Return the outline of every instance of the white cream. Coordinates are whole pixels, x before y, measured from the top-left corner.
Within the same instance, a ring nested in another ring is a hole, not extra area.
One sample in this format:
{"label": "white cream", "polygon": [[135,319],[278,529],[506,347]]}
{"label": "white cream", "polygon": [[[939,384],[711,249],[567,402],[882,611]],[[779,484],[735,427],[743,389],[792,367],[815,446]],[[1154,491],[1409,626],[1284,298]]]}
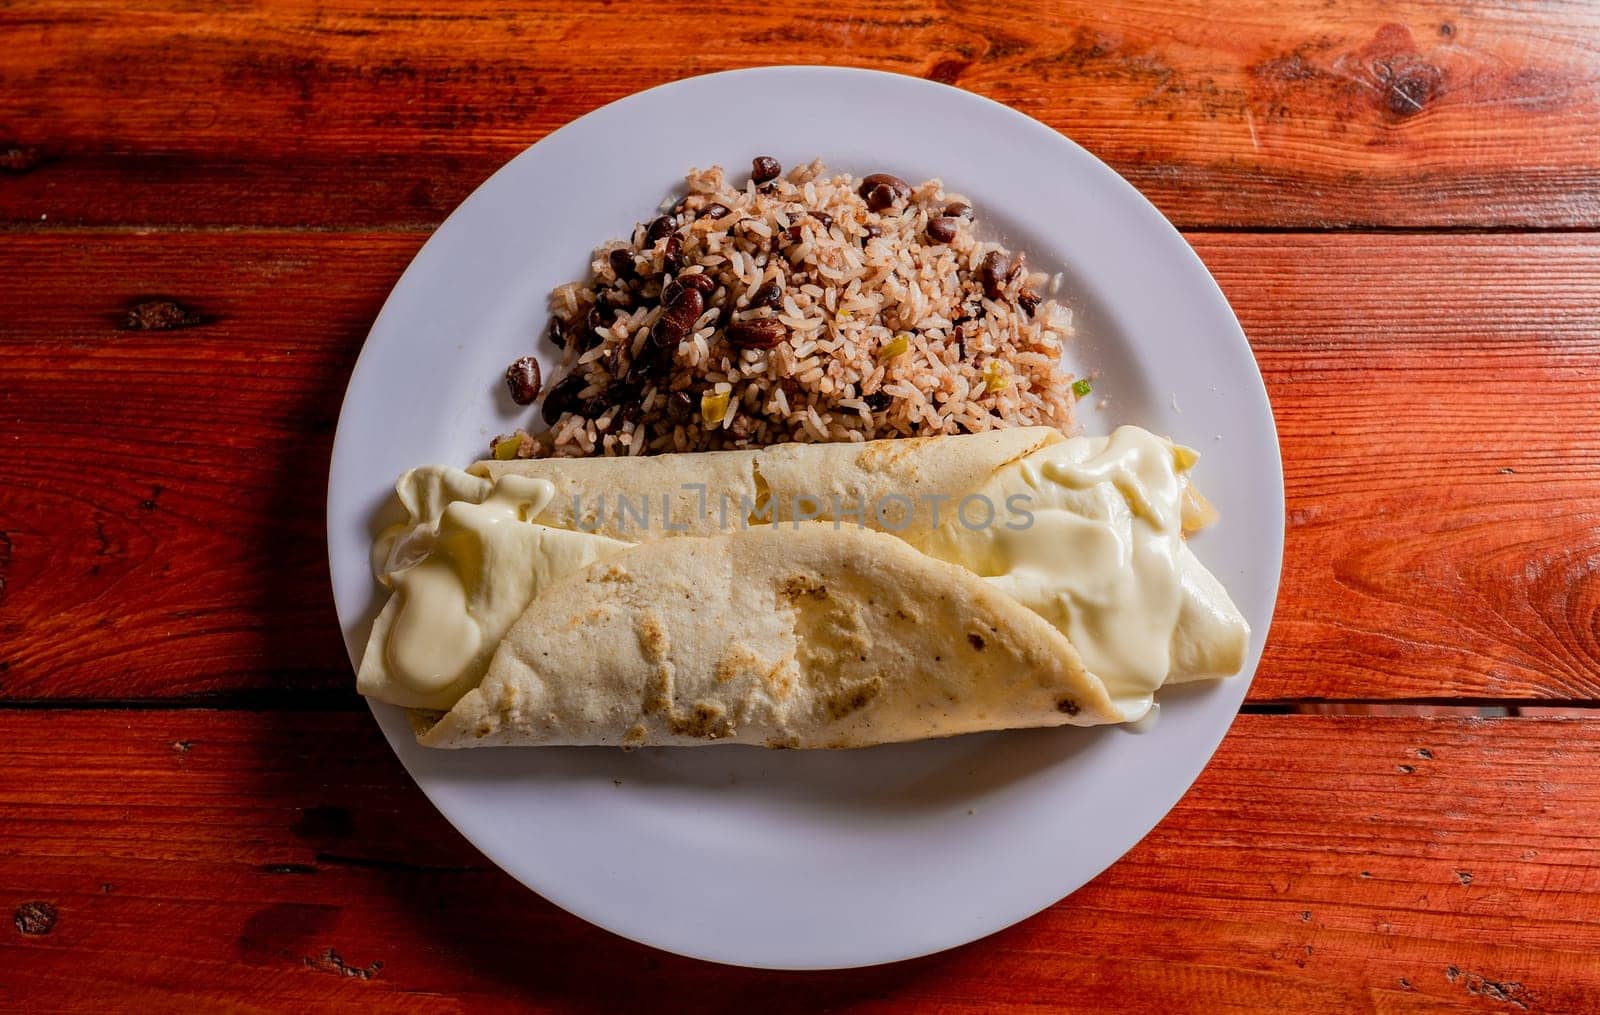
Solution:
{"label": "white cream", "polygon": [[1076,438],[1051,444],[1002,469],[980,492],[998,509],[994,525],[971,530],[957,518],[944,522],[923,551],[969,568],[1064,632],[1128,721],[1138,719],[1151,709],[1155,691],[1165,683],[1231,674],[1241,668],[1248,643],[1249,627],[1215,579],[1202,566],[1183,541],[1184,518],[1204,502],[1189,493],[1187,473],[1199,456],[1192,450],[1135,427],[1120,427],[1108,438]]}
{"label": "white cream", "polygon": [[481,679],[501,638],[537,595],[554,580],[633,545],[596,535],[554,528],[533,522],[555,494],[549,481],[508,475],[493,483],[453,469],[428,468],[409,471],[397,485],[397,492],[409,518],[385,530],[374,544],[374,566],[380,581],[395,592],[377,620],[357,680],[362,693],[381,689],[383,699],[416,708],[447,708]]}

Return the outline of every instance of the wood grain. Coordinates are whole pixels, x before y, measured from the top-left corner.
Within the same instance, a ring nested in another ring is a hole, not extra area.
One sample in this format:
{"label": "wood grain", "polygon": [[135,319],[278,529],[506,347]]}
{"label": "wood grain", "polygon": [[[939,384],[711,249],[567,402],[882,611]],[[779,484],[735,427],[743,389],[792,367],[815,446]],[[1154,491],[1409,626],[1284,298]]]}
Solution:
{"label": "wood grain", "polygon": [[[163,236],[71,231],[12,237],[0,247],[0,421],[0,698],[106,699],[248,693],[263,701],[302,701],[308,689],[346,695],[351,682],[327,594],[322,517],[328,451],[345,378],[370,320],[422,237],[366,234],[190,233]],[[1580,700],[1600,694],[1600,428],[1591,406],[1600,384],[1600,239],[1576,236],[1208,235],[1194,238],[1250,334],[1275,406],[1287,476],[1288,526],[1285,569],[1277,616],[1251,700],[1451,698]],[[173,330],[127,330],[131,306],[140,321],[184,323]]]}
{"label": "wood grain", "polygon": [[550,1011],[686,1010],[1197,1011],[1274,1007],[1286,1011],[1411,1012],[1456,1005],[1482,1011],[1583,1011],[1600,1004],[1600,837],[1591,818],[1600,802],[1600,770],[1584,761],[1600,749],[1600,721],[1242,717],[1197,786],[1145,842],[1076,895],[1018,926],[953,952],[888,967],[816,974],[776,974],[711,966],[626,943],[558,911],[489,866],[428,808],[363,714],[187,712],[0,712],[0,735],[11,749],[0,771],[0,909],[14,917],[0,935],[0,1006],[58,1010],[94,1008],[110,989],[130,1009],[208,1008],[227,998],[256,1012],[342,1005],[410,1011],[497,1007]]}
{"label": "wood grain", "polygon": [[1600,374],[1600,242],[1590,237],[1239,237],[1194,238],[1241,318],[1270,391],[1286,474],[1285,570],[1268,655],[1252,694],[1258,698],[1594,698],[1600,689],[1600,421],[1593,410]]}
{"label": "wood grain", "polygon": [[1504,0],[1459,7],[1367,0],[1331,7],[1317,1],[1040,3],[1019,8],[959,0],[870,0],[802,9],[717,0],[584,4],[539,0],[510,7],[480,0],[415,12],[344,0],[198,7],[174,0],[133,9],[105,0],[71,7],[30,0],[0,11],[0,220],[16,223],[366,226],[435,223],[502,162],[555,128],[611,100],[682,76],[751,65],[803,62],[880,68],[954,84],[1018,108],[1079,141],[1135,183],[1178,223],[1191,226],[1466,225],[1595,227],[1600,217],[1600,11],[1585,5]]}

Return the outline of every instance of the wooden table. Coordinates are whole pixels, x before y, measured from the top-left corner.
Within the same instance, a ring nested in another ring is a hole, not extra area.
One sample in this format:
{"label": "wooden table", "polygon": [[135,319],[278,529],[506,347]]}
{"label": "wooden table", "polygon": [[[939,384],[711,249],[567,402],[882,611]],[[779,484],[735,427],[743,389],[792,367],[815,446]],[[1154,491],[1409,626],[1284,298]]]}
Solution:
{"label": "wooden table", "polygon": [[[330,1004],[425,1011],[504,1006],[566,1011],[875,1009],[962,1012],[1003,1008],[1181,1012],[1268,1005],[1281,1011],[1600,1011],[1600,522],[1600,10],[1558,3],[1324,4],[1310,0],[992,5],[962,0],[847,0],[814,8],[725,2],[437,4],[389,12],[361,4],[21,3],[0,5],[0,793],[0,1009],[297,1010]],[[432,228],[496,167],[538,137],[602,103],[687,74],[782,61],[864,65],[934,78],[995,98],[1059,128],[1124,174],[1182,228],[1224,288],[1251,339],[1276,410],[1287,480],[1287,549],[1278,615],[1247,705],[1213,763],[1166,821],[1102,877],[1041,915],[974,945],[891,967],[800,976],[721,968],[628,944],[558,911],[485,863],[424,803],[354,695],[328,592],[323,533],[326,465],[340,397],[366,330],[390,286]]]}

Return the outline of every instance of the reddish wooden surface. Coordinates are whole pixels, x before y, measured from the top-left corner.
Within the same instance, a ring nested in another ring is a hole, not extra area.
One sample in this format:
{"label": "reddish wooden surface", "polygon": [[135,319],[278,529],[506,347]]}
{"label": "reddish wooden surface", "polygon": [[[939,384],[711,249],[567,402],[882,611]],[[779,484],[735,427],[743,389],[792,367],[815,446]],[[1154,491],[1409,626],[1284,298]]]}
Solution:
{"label": "reddish wooden surface", "polygon": [[[12,699],[114,699],[246,693],[284,702],[310,688],[346,694],[351,680],[332,617],[321,537],[327,454],[348,369],[381,299],[422,238],[411,234],[203,233],[141,235],[74,231],[16,235],[0,246],[1,412],[11,439],[0,443],[1,581],[0,695]],[[1251,699],[1558,699],[1594,696],[1600,678],[1600,423],[1591,393],[1600,389],[1600,241],[1587,236],[1221,235],[1193,237],[1250,334],[1276,409],[1290,512],[1278,618]],[[200,322],[171,331],[126,331],[128,307],[157,296],[179,300]],[[95,488],[61,482],[63,462],[90,462]]]}
{"label": "reddish wooden surface", "polygon": [[132,14],[114,0],[70,7],[34,0],[0,10],[6,57],[0,64],[0,217],[17,222],[316,225],[433,224],[510,155],[576,116],[634,91],[696,73],[772,63],[844,64],[885,69],[953,83],[1021,109],[1078,140],[1121,171],[1181,225],[1524,225],[1592,227],[1600,222],[1600,73],[1595,72],[1600,13],[1590,5],[1504,0],[1466,5],[1295,0],[994,4],[965,0],[867,0],[802,7],[715,0],[588,4],[546,0],[509,6],[486,0],[410,9],[343,0],[212,7],[166,2]]}
{"label": "reddish wooden surface", "polygon": [[[1456,5],[1247,1],[981,4],[965,0],[858,0],[816,8],[726,2],[453,4],[407,10],[339,0],[245,5],[0,4],[0,743],[0,1010],[658,1010],[1568,1012],[1600,1010],[1600,775],[1600,421],[1600,10],[1584,5],[1504,0]],[[869,65],[954,83],[1042,118],[1112,164],[1184,227],[1239,313],[1271,392],[1284,455],[1288,517],[1282,594],[1249,709],[1192,792],[1144,843],[1080,892],[1021,925],[955,951],[885,968],[813,975],[756,973],[682,960],[619,940],[553,908],[485,863],[421,800],[354,699],[327,592],[322,527],[327,453],[349,368],[382,298],[433,225],[507,157],[579,114],[640,88],[704,71],[783,61]],[[1462,717],[1481,705],[1515,716],[1493,722]]]}
{"label": "reddish wooden surface", "polygon": [[0,821],[8,831],[0,874],[0,911],[45,902],[56,917],[49,934],[0,933],[0,1005],[31,997],[51,1009],[118,995],[165,1008],[229,997],[275,1011],[332,1003],[397,1010],[458,1010],[490,1003],[552,1011],[749,1010],[1155,1010],[1207,1012],[1269,1003],[1285,1011],[1415,1011],[1449,1003],[1490,1011],[1585,1011],[1600,1004],[1600,827],[1592,820],[1600,800],[1600,721],[1378,719],[1298,716],[1244,716],[1195,788],[1149,838],[1093,883],[1040,915],[984,941],[933,957],[874,969],[818,974],[766,974],[675,958],[610,937],[533,896],[487,864],[430,810],[363,714],[183,712],[14,712],[0,716],[9,762],[0,768]]}

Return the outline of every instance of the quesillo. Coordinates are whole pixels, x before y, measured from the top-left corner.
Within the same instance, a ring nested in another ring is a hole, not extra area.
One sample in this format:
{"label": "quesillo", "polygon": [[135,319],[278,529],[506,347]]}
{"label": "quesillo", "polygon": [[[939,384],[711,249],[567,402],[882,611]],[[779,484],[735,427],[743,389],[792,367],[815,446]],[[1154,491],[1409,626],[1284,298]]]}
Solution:
{"label": "quesillo", "polygon": [[1137,428],[1124,426],[1108,437],[1068,439],[1044,427],[972,435],[616,459],[554,459],[479,463],[468,471],[434,467],[411,470],[396,484],[400,518],[374,544],[374,571],[393,594],[375,622],[357,680],[361,693],[412,709],[421,744],[443,748],[507,744],[652,746],[733,742],[779,747],[852,747],[991,729],[1123,722],[1143,717],[1164,683],[1229,676],[1242,666],[1250,631],[1236,607],[1183,541],[1211,512],[1189,483],[1195,452]]}

